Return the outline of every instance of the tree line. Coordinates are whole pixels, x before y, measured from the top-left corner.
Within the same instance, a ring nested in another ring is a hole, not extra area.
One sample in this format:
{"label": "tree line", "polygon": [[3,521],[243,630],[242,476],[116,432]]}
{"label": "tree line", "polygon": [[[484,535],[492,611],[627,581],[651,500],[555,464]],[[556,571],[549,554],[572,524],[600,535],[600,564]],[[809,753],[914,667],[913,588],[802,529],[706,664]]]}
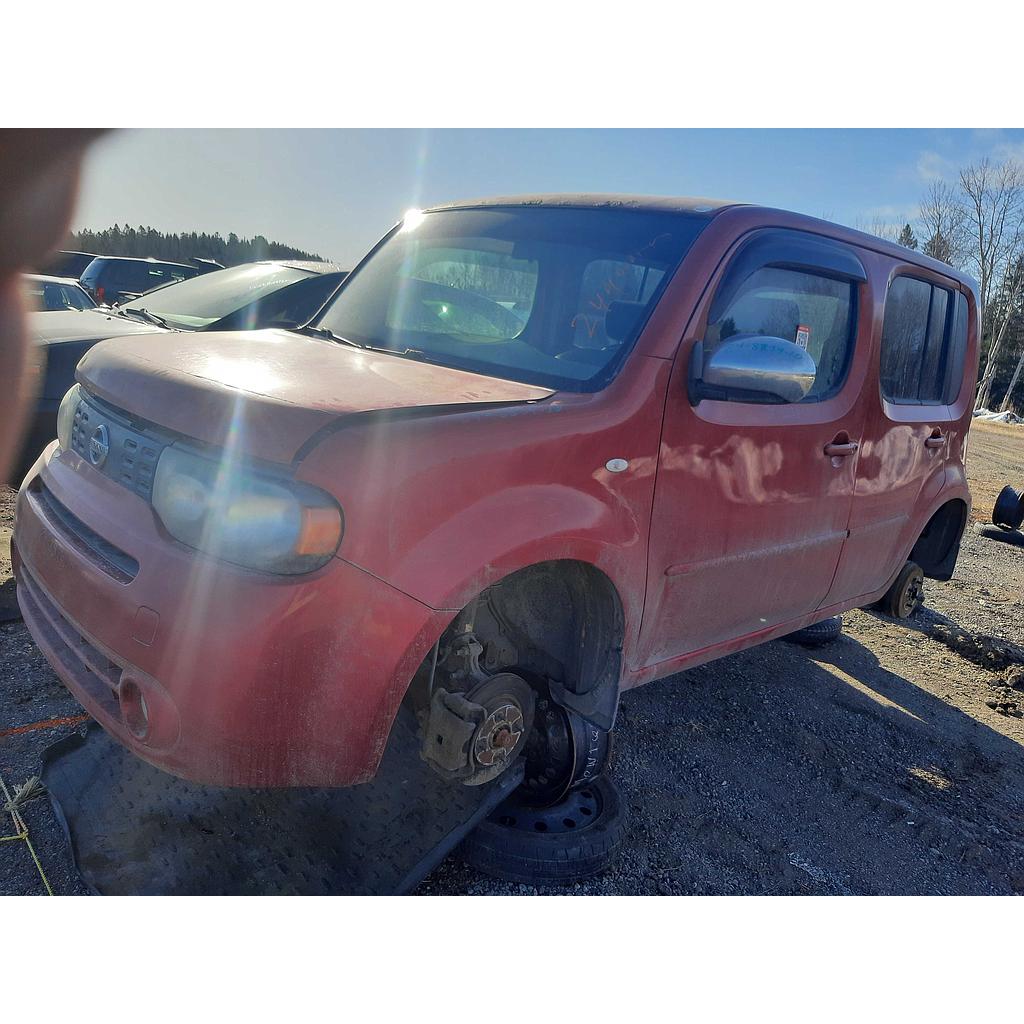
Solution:
{"label": "tree line", "polygon": [[996,162],[986,159],[962,167],[953,179],[931,181],[922,197],[915,220],[900,227],[875,220],[864,229],[970,273],[978,283],[983,314],[979,376],[975,407],[1019,411],[1024,407],[1022,380],[1024,376],[1024,166],[1015,161]]}
{"label": "tree line", "polygon": [[185,262],[195,257],[215,260],[227,267],[256,260],[282,258],[320,260],[321,256],[256,235],[251,238],[242,238],[231,232],[226,239],[216,232],[212,234],[202,232],[164,233],[145,226],[134,227],[115,225],[100,231],[85,229],[71,234],[65,245],[66,249],[93,253],[100,255],[127,256]]}

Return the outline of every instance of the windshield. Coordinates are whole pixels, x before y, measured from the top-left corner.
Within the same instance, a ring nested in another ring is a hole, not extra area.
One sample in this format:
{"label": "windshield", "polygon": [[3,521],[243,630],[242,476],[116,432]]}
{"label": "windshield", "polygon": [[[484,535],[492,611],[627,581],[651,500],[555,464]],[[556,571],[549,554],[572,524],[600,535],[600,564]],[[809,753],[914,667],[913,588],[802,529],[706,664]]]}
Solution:
{"label": "windshield", "polygon": [[411,215],[352,276],[318,324],[350,341],[485,374],[574,391],[599,390],[615,375],[673,271],[709,219],[695,214],[614,209],[498,207]]}
{"label": "windshield", "polygon": [[128,306],[144,308],[174,326],[196,329],[208,326],[272,292],[310,276],[306,271],[275,264],[249,264],[210,273],[165,287],[128,302]]}

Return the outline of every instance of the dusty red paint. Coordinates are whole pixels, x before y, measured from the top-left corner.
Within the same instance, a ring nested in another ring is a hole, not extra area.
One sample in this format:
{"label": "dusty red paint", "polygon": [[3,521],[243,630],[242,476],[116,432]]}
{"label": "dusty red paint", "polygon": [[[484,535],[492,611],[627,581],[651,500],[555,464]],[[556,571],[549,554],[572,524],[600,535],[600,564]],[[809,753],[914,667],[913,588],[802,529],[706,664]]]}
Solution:
{"label": "dusty red paint", "polygon": [[[623,689],[758,643],[881,596],[935,509],[954,497],[970,503],[962,464],[977,358],[976,308],[969,282],[925,259],[908,265],[904,249],[798,215],[749,207],[719,209],[677,272],[617,379],[598,394],[559,393],[277,332],[185,336],[170,349],[165,338],[115,340],[92,349],[78,370],[82,384],[119,407],[205,442],[223,444],[230,430],[240,451],[295,465],[296,477],[334,493],[345,511],[346,533],[331,563],[306,577],[275,579],[226,566],[168,540],[149,505],[98,474],[73,453],[45,453],[34,471],[80,519],[139,559],[140,575],[126,587],[88,565],[43,522],[26,489],[19,498],[16,555],[77,631],[150,694],[158,744],[135,741],[116,714],[91,698],[30,614],[29,627],[66,683],[110,732],[153,764],[205,782],[249,785],[344,785],[371,777],[411,675],[455,613],[485,586],[532,563],[568,557],[602,569],[618,590],[625,616]],[[828,234],[855,247],[869,278],[860,288],[857,348],[846,385],[836,397],[820,403],[787,406],[688,401],[684,382],[691,349],[705,327],[708,305],[731,250],[747,232],[768,225]],[[967,292],[970,307],[968,376],[953,407],[885,407],[878,386],[879,336],[886,285],[903,268]],[[856,455],[833,463],[821,449],[843,433],[861,444]],[[152,644],[132,639],[140,606],[160,615]],[[613,474],[603,467],[613,457],[629,460],[629,471]],[[936,427],[948,438],[941,450],[923,444]]]}

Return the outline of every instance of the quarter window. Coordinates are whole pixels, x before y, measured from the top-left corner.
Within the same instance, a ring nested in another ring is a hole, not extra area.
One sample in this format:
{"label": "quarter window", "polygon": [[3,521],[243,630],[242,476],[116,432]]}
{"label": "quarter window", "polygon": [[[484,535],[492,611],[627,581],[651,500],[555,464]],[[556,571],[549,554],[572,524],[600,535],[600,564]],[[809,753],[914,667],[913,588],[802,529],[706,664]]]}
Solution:
{"label": "quarter window", "polygon": [[954,400],[958,392],[966,342],[966,322],[958,307],[963,300],[948,289],[912,277],[897,277],[889,288],[882,331],[880,376],[882,393],[887,401],[897,404],[940,404]]}
{"label": "quarter window", "polygon": [[845,378],[853,346],[856,295],[854,282],[797,270],[775,267],[762,267],[750,275],[735,292],[722,311],[715,310],[705,338],[705,358],[709,357],[720,343],[731,337],[746,335],[775,337],[796,343],[813,358],[816,369],[814,383],[803,401],[816,401],[829,397],[838,391]]}

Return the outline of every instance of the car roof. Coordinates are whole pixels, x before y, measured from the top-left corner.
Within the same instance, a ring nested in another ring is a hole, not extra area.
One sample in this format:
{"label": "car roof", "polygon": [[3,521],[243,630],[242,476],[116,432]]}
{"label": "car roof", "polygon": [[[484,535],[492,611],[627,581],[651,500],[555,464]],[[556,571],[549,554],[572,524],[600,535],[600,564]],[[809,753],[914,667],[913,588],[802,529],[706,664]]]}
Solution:
{"label": "car roof", "polygon": [[182,263],[175,261],[150,257],[134,257],[107,255],[97,255],[94,260],[124,261],[181,267],[192,270],[196,269],[193,265]]}
{"label": "car roof", "polygon": [[347,269],[341,265],[333,262],[327,261],[280,259],[252,261],[257,264],[268,265],[279,265],[316,274],[347,273]]}
{"label": "car roof", "polygon": [[699,197],[679,197],[636,195],[625,193],[535,193],[455,201],[430,207],[425,212],[448,210],[482,208],[536,207],[590,209],[624,209],[641,211],[691,213],[715,216],[728,209],[741,208],[767,217],[783,214],[793,227],[845,241],[882,254],[896,260],[926,268],[964,284],[977,292],[977,283],[969,274],[932,258],[919,251],[906,248],[896,243],[837,223],[806,215],[755,204]]}
{"label": "car roof", "polygon": [[49,275],[31,274],[24,274],[24,279],[46,283],[54,283],[81,288],[79,280],[75,278],[61,277]]}
{"label": "car roof", "polygon": [[724,200],[701,197],[676,197],[641,195],[621,193],[532,193],[527,194],[454,201],[430,207],[426,212],[435,212],[441,210],[486,207],[500,207],[537,206],[561,208],[608,208],[657,211],[700,213],[716,212],[729,206],[746,205]]}

